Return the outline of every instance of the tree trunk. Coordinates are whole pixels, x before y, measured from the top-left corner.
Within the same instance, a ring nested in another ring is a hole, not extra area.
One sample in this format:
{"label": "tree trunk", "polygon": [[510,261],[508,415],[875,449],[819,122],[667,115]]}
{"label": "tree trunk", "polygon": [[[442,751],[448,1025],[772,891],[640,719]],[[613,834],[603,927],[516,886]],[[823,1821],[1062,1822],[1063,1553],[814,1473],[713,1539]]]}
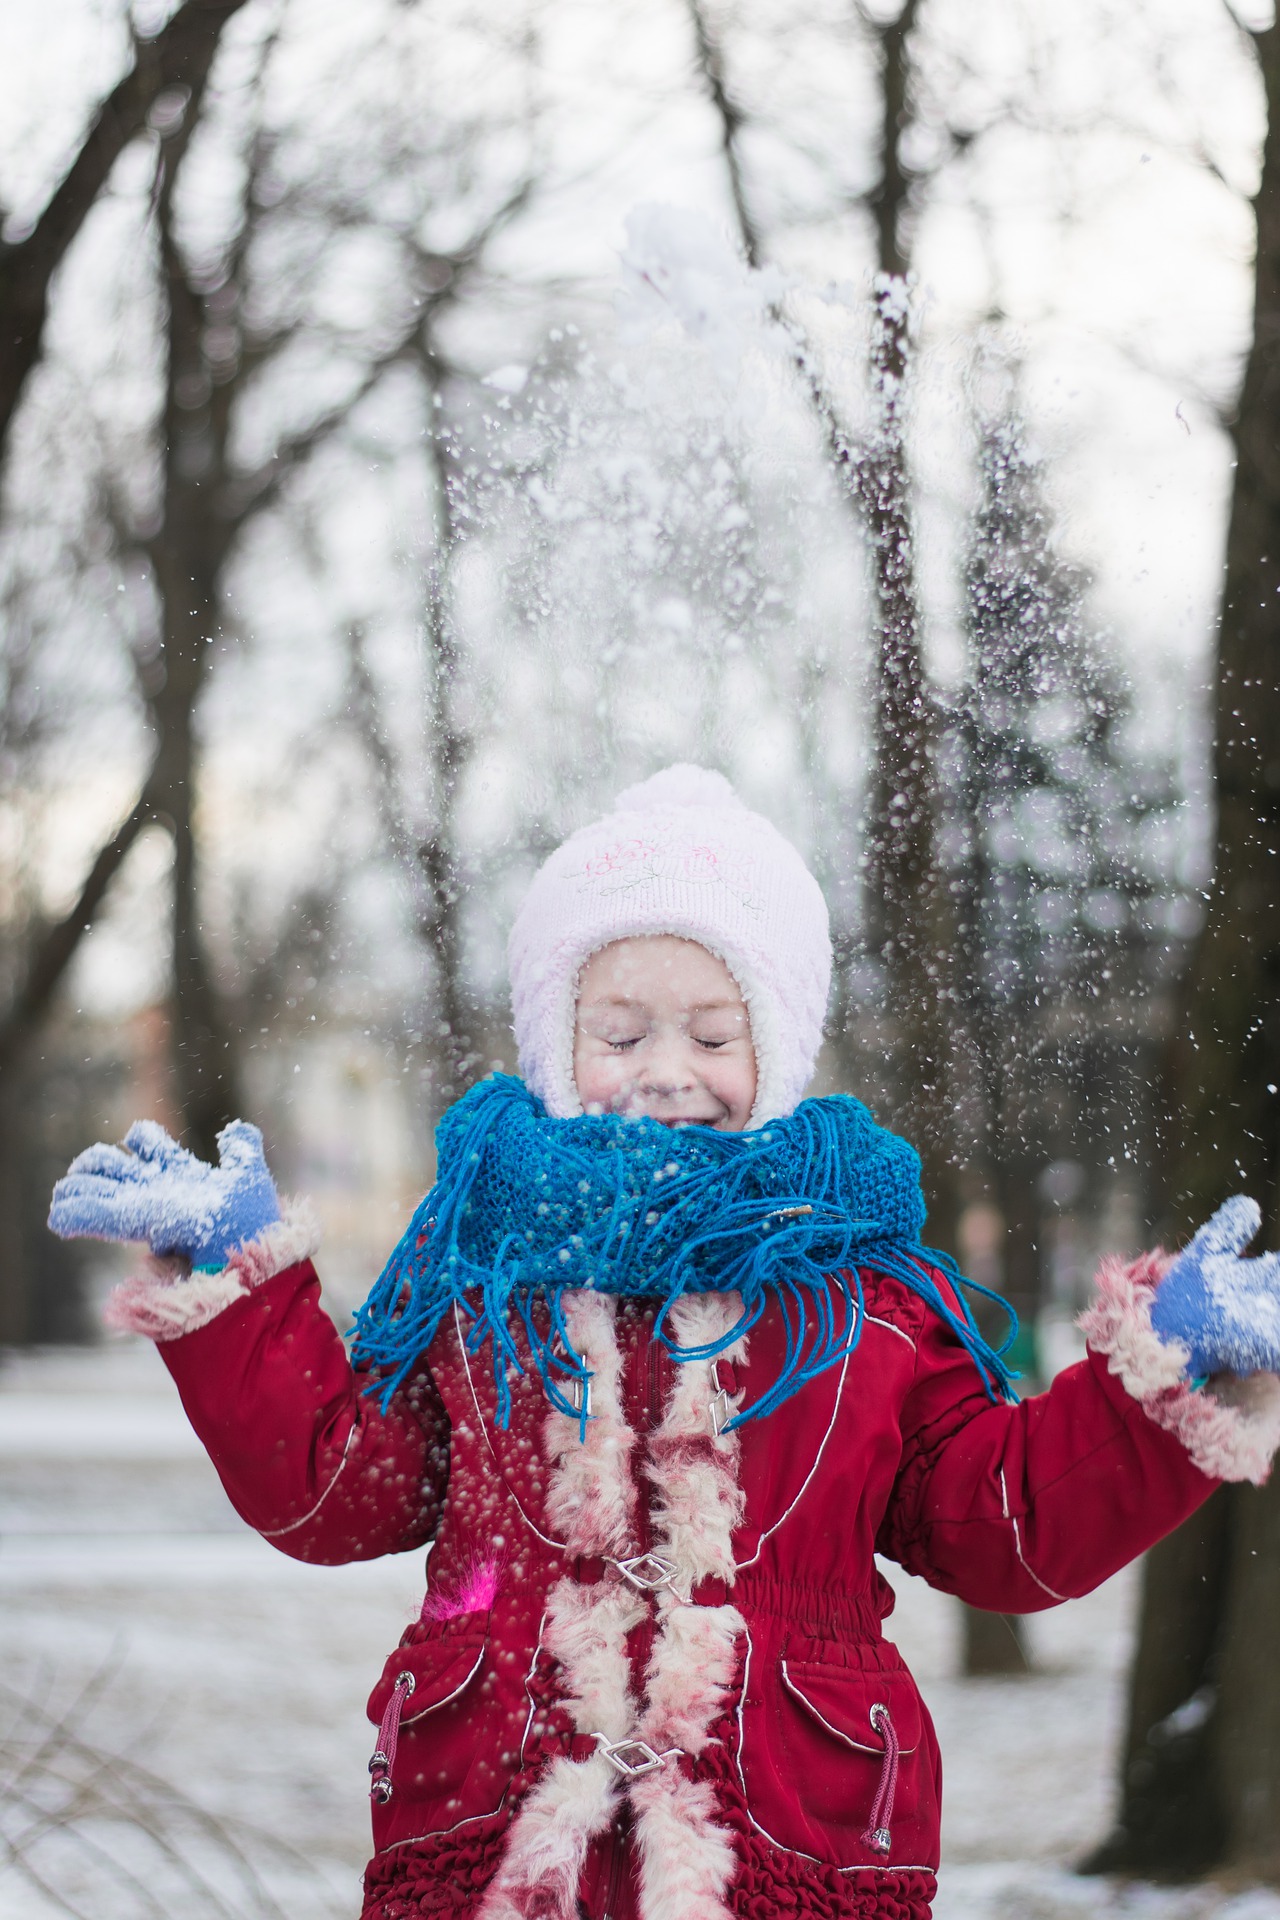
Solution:
{"label": "tree trunk", "polygon": [[966,1605],[963,1609],[962,1670],[966,1677],[1023,1676],[1032,1669],[1020,1616],[991,1612]]}
{"label": "tree trunk", "polygon": [[1150,1551],[1144,1565],[1136,1649],[1129,1677],[1128,1720],[1120,1767],[1121,1805],[1116,1828],[1081,1864],[1081,1872],[1135,1872],[1175,1880],[1207,1870],[1222,1858],[1225,1832],[1224,1813],[1207,1737],[1216,1696],[1215,1672],[1231,1516],[1231,1492],[1224,1488],[1188,1522]]}
{"label": "tree trunk", "polygon": [[[1170,1118],[1165,1155],[1170,1228],[1181,1234],[1235,1192],[1250,1191],[1264,1206],[1263,1245],[1280,1242],[1280,581],[1280,28],[1254,34],[1270,112],[1256,212],[1255,321],[1234,434],[1237,458],[1228,533],[1226,577],[1219,635],[1214,766],[1217,813],[1214,880],[1205,925],[1194,952],[1169,1060]],[[1217,1863],[1280,1881],[1280,1665],[1275,1648],[1280,1613],[1280,1476],[1262,1490],[1235,1485],[1214,1498],[1214,1517],[1201,1516],[1151,1556],[1133,1683],[1119,1826],[1095,1858],[1127,1870],[1189,1872]],[[1162,1737],[1172,1702],[1183,1709],[1173,1727],[1186,1746]]]}
{"label": "tree trunk", "polygon": [[852,480],[862,506],[870,542],[877,613],[873,788],[868,820],[864,894],[868,947],[883,958],[898,1095],[896,1121],[921,1154],[929,1210],[928,1239],[948,1251],[955,1251],[958,1198],[949,1069],[950,1043],[946,1014],[954,943],[938,868],[931,706],[921,657],[919,609],[904,420],[909,370],[905,286],[894,279],[878,289],[872,362],[878,422],[853,464]]}
{"label": "tree trunk", "polygon": [[20,1149],[21,1114],[19,1108],[25,1082],[18,1061],[0,1079],[0,1347],[24,1344],[32,1337],[32,1300],[31,1267],[24,1228],[24,1171]]}
{"label": "tree trunk", "polygon": [[236,526],[226,503],[227,399],[212,395],[203,350],[204,313],[172,233],[172,168],[158,202],[162,269],[168,309],[168,366],[163,424],[164,492],[162,525],[147,547],[161,608],[163,675],[151,701],[159,742],[152,783],[173,835],[172,928],[173,997],[172,1038],[176,1083],[189,1146],[204,1159],[217,1159],[216,1134],[240,1110],[233,1048],[210,970],[201,922],[198,849],[194,820],[197,752],[194,728],[199,698],[212,665],[219,622],[219,578]]}
{"label": "tree trunk", "polygon": [[[887,276],[905,278],[910,266],[910,247],[903,225],[910,197],[910,181],[901,159],[900,144],[909,118],[910,67],[908,43],[914,29],[919,0],[904,0],[895,19],[876,22],[872,28],[878,41],[881,66],[881,106],[880,177],[869,198],[876,224],[877,252],[880,271]],[[858,11],[865,27],[872,25],[866,12],[859,6]]]}
{"label": "tree trunk", "polygon": [[458,787],[471,745],[458,717],[460,663],[450,604],[450,577],[458,536],[452,487],[454,477],[449,442],[441,425],[443,369],[428,350],[424,355],[436,429],[429,441],[435,501],[434,548],[428,573],[424,625],[430,700],[428,720],[434,818],[431,831],[421,839],[415,851],[426,894],[418,928],[431,952],[434,966],[436,1030],[432,1051],[435,1063],[431,1104],[437,1114],[461,1095],[476,1076],[476,1007],[466,987],[462,937],[463,880],[458,857],[457,830]]}
{"label": "tree trunk", "polygon": [[[175,975],[178,1007],[206,1004],[208,979],[196,942],[190,827],[191,714],[194,698],[190,645],[175,644],[170,609],[193,604],[184,592],[172,593],[180,566],[156,569],[165,601],[166,681],[149,709],[160,736],[158,755],[132,811],[97,852],[71,911],[35,939],[19,990],[0,1027],[0,1341],[48,1337],[37,1299],[41,1263],[32,1239],[25,1185],[29,1139],[22,1129],[23,1069],[61,983],[142,828],[156,820],[175,832]],[[189,137],[224,27],[245,0],[184,0],[155,38],[137,43],[135,63],[97,114],[71,167],[27,239],[0,245],[0,453],[4,449],[27,377],[40,354],[52,280],[126,144],[140,134],[159,95],[178,86],[186,91],[186,111],[163,143],[169,177]],[[217,1103],[190,1101],[194,1145],[206,1153],[212,1145],[216,1116],[228,1105],[225,1086]],[[217,1039],[201,1048],[201,1059],[218,1054]],[[191,1023],[209,1026],[207,1003]],[[167,414],[173,410],[174,370],[171,365]],[[196,656],[202,672],[209,649],[201,645]],[[185,958],[196,948],[195,966]]]}
{"label": "tree trunk", "polygon": [[34,943],[19,990],[0,1024],[0,1080],[14,1071],[27,1044],[34,1037],[83,938],[91,926],[115,876],[143,828],[155,817],[154,794],[149,781],[131,812],[97,853],[75,902],[61,920],[42,930]]}
{"label": "tree trunk", "polygon": [[[996,1200],[1004,1222],[1004,1267],[1001,1292],[1019,1318],[1018,1365],[1034,1374],[1037,1370],[1035,1355],[1036,1325],[1042,1302],[1042,1274],[1039,1244],[1039,1209],[1037,1203],[1035,1166],[1016,1140],[1007,1118],[998,1142],[995,1181]],[[997,1335],[1002,1340],[1009,1329],[1004,1324]]]}
{"label": "tree trunk", "polygon": [[[881,179],[872,196],[879,273],[872,347],[875,423],[864,445],[849,445],[820,375],[806,358],[799,369],[869,546],[876,613],[874,764],[865,883],[868,949],[882,956],[887,984],[898,1123],[922,1154],[931,1242],[954,1251],[958,1206],[945,1007],[951,944],[945,898],[938,881],[930,706],[921,656],[919,607],[905,434],[909,366],[903,222],[909,188],[898,149],[907,113],[909,42],[918,0],[907,0],[896,19],[875,29],[881,63]],[[760,265],[762,244],[746,190],[740,143],[746,119],[727,82],[723,52],[703,0],[688,0],[696,62],[721,127],[721,142],[743,250],[751,266]]]}

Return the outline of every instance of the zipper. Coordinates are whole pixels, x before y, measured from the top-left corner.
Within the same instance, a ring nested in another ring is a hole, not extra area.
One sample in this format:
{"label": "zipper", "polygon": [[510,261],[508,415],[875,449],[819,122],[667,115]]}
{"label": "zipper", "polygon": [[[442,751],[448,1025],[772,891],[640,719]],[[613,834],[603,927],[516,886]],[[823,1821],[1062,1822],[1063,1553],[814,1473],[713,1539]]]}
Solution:
{"label": "zipper", "polygon": [[[627,1365],[628,1395],[627,1418],[642,1443],[660,1422],[662,1413],[663,1369],[663,1348],[652,1336],[657,1310],[638,1307],[627,1331],[634,1338]],[[644,1618],[628,1635],[633,1693],[638,1700],[643,1698],[645,1677],[656,1633],[652,1602]],[[635,1523],[636,1553],[648,1553],[652,1548],[651,1500],[653,1492],[647,1475],[641,1470],[637,1475],[639,1490]]]}
{"label": "zipper", "polygon": [[662,1413],[661,1390],[661,1366],[663,1351],[661,1343],[655,1338],[651,1329],[649,1341],[648,1396],[648,1430],[652,1431],[660,1424]]}
{"label": "zipper", "polygon": [[627,1856],[630,1821],[628,1808],[624,1807],[617,1814],[610,1836],[611,1851],[603,1920],[615,1920],[620,1903],[624,1866]]}

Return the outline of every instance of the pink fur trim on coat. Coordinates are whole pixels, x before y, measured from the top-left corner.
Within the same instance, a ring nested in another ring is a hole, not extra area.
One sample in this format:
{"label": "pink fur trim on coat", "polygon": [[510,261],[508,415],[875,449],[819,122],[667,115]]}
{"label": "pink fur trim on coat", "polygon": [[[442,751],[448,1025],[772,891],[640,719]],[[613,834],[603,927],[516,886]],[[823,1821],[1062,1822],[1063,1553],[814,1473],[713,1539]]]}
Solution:
{"label": "pink fur trim on coat", "polygon": [[[679,1572],[678,1586],[685,1595],[704,1577],[717,1576],[732,1586],[736,1573],[732,1534],[743,1518],[744,1497],[739,1482],[740,1441],[736,1432],[716,1435],[710,1409],[717,1393],[714,1360],[679,1362],[663,1418],[649,1440],[644,1471],[654,1490],[653,1523],[659,1551],[675,1562]],[[741,1295],[709,1293],[684,1297],[671,1309],[671,1330],[680,1347],[693,1348],[712,1344],[732,1328],[742,1314]],[[739,1363],[745,1356],[745,1340],[739,1340],[722,1358]]]}
{"label": "pink fur trim on coat", "polygon": [[637,1439],[625,1421],[621,1397],[621,1361],[616,1334],[617,1297],[575,1289],[564,1296],[565,1321],[575,1350],[591,1371],[590,1415],[583,1440],[578,1422],[554,1410],[547,1415],[543,1445],[554,1467],[547,1491],[546,1515],[559,1536],[575,1553],[625,1555],[633,1538],[637,1491],[630,1463]]}
{"label": "pink fur trim on coat", "polygon": [[158,1342],[170,1341],[204,1326],[262,1282],[312,1256],[320,1240],[318,1221],[308,1200],[286,1202],[282,1218],[265,1228],[261,1235],[231,1253],[222,1272],[193,1274],[185,1258],[146,1256],[142,1270],[113,1289],[103,1307],[103,1322],[112,1331],[144,1335]]}
{"label": "pink fur trim on coat", "polygon": [[510,1830],[502,1862],[477,1911],[477,1920],[577,1920],[579,1881],[592,1839],[607,1829],[616,1811],[618,1775],[599,1752],[581,1763],[558,1757],[522,1803]]}
{"label": "pink fur trim on coat", "polygon": [[[619,1801],[620,1776],[600,1752],[581,1762],[558,1757],[523,1801],[513,1823],[501,1866],[478,1911],[477,1920],[576,1920],[578,1884],[592,1839],[610,1826]],[[622,1583],[584,1587],[563,1578],[551,1591],[543,1638],[546,1649],[560,1661],[565,1676],[566,1702],[578,1732],[616,1741],[624,1737],[632,1723],[627,1635],[645,1615],[645,1602]]]}
{"label": "pink fur trim on coat", "polygon": [[[644,1470],[654,1488],[653,1523],[656,1551],[677,1563],[677,1587],[685,1592],[705,1576],[719,1576],[731,1588],[736,1577],[732,1534],[742,1519],[743,1495],[739,1482],[740,1445],[737,1433],[715,1434],[709,1411],[717,1390],[714,1360],[679,1363],[661,1423],[650,1438]],[[675,1761],[631,1784],[639,1866],[641,1911],[645,1920],[729,1920],[725,1894],[735,1872],[736,1857],[730,1836],[717,1824],[715,1796],[710,1783],[690,1781]],[[692,1756],[700,1754],[736,1675],[743,1618],[732,1605],[709,1607],[684,1604],[678,1595],[666,1589],[657,1595],[658,1627],[646,1673],[645,1706],[636,1731],[659,1754],[675,1747]],[[705,1294],[683,1298],[672,1311],[672,1332],[681,1346],[711,1345],[733,1326],[742,1312],[738,1294]],[[743,1361],[745,1339],[726,1351],[725,1360]]]}
{"label": "pink fur trim on coat", "polygon": [[1208,1476],[1222,1481],[1265,1483],[1280,1442],[1280,1377],[1265,1372],[1240,1379],[1220,1375],[1203,1390],[1194,1390],[1185,1378],[1189,1352],[1180,1342],[1163,1342],[1150,1324],[1150,1302],[1172,1258],[1159,1250],[1128,1262],[1114,1256],[1102,1261],[1096,1280],[1097,1297],[1078,1322],[1091,1349],[1107,1356],[1108,1366],[1156,1425],[1176,1435],[1197,1467]]}
{"label": "pink fur trim on coat", "polygon": [[729,1920],[724,1896],[736,1869],[736,1857],[730,1837],[716,1822],[715,1792],[708,1781],[689,1781],[673,1763],[633,1783],[630,1799],[637,1816],[636,1835],[639,1859],[640,1907],[645,1920]]}
{"label": "pink fur trim on coat", "polygon": [[[674,1758],[659,1769],[631,1783],[629,1793],[636,1820],[641,1912],[645,1920],[729,1920],[725,1896],[736,1869],[736,1854],[729,1834],[717,1823],[714,1790],[708,1781],[691,1781]],[[737,1672],[742,1619],[736,1608],[690,1606],[665,1591],[659,1599],[660,1624],[646,1673],[646,1705],[636,1731],[659,1754],[676,1748],[694,1757],[703,1750]]]}
{"label": "pink fur trim on coat", "polygon": [[[654,1486],[653,1551],[677,1565],[676,1587],[645,1597],[616,1575],[586,1586],[565,1577],[551,1591],[542,1642],[561,1664],[566,1705],[579,1733],[613,1742],[634,1736],[661,1752],[700,1753],[736,1675],[741,1617],[733,1606],[699,1607],[682,1598],[707,1574],[734,1582],[732,1536],[742,1511],[737,1435],[715,1435],[709,1409],[717,1390],[712,1361],[679,1363],[662,1420],[650,1438],[642,1470]],[[686,1778],[674,1753],[660,1769],[626,1784],[599,1751],[584,1761],[557,1758],[524,1799],[513,1821],[503,1862],[479,1909],[477,1920],[575,1920],[580,1877],[592,1840],[611,1825],[624,1792],[634,1809],[642,1920],[729,1920],[724,1896],[736,1866],[731,1838],[716,1822],[713,1788]],[[566,1321],[576,1350],[592,1369],[592,1416],[583,1442],[576,1422],[552,1411],[544,1426],[544,1444],[552,1463],[546,1513],[574,1552],[620,1557],[634,1550],[636,1436],[624,1420],[614,1298],[582,1291],[565,1296]],[[686,1298],[673,1311],[673,1332],[682,1346],[711,1343],[734,1324],[742,1310],[736,1296],[705,1295]],[[657,1629],[647,1669],[643,1712],[632,1695],[626,1637],[654,1606]],[[745,1357],[744,1341],[727,1358]]]}

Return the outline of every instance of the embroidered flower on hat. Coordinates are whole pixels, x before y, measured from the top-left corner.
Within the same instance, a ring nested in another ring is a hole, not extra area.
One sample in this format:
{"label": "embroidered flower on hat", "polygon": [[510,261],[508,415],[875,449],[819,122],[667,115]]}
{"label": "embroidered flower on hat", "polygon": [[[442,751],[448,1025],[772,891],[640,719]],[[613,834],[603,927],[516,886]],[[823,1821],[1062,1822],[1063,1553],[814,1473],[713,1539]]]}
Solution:
{"label": "embroidered flower on hat", "polygon": [[721,850],[710,844],[686,846],[666,845],[647,839],[630,839],[589,857],[577,877],[581,888],[632,889],[664,879],[686,882],[691,885],[721,885],[735,892],[749,912],[763,911],[760,904],[753,896],[757,881],[757,865],[748,855]]}

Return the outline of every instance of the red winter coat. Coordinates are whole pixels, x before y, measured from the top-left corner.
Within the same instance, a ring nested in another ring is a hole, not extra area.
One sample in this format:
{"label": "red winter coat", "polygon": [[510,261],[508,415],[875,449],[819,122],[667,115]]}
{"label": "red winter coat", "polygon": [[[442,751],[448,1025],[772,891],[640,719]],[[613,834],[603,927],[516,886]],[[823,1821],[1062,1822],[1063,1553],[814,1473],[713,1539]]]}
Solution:
{"label": "red winter coat", "polygon": [[[867,1322],[857,1351],[765,1419],[723,1435],[726,1411],[774,1381],[782,1361],[782,1326],[771,1311],[728,1360],[674,1364],[650,1336],[651,1312],[592,1292],[565,1296],[572,1339],[594,1373],[587,1430],[549,1409],[536,1374],[513,1379],[510,1429],[497,1431],[489,1350],[468,1359],[453,1321],[444,1324],[415,1378],[380,1413],[321,1307],[312,1265],[260,1259],[228,1305],[224,1293],[166,1331],[162,1350],[189,1414],[241,1516],[286,1554],[329,1564],[432,1546],[425,1615],[389,1657],[368,1709],[384,1729],[365,1920],[415,1920],[428,1915],[575,1920],[723,1920],[723,1916],[927,1916],[938,1862],[940,1763],[933,1727],[911,1676],[881,1627],[894,1599],[873,1563],[877,1551],[977,1607],[1025,1613],[1089,1591],[1191,1513],[1216,1484],[1194,1464],[1167,1406],[1189,1398],[1164,1379],[1144,1410],[1098,1351],[1021,1405],[993,1404],[953,1334],[898,1282],[864,1271]],[[1114,1270],[1111,1320],[1094,1333],[1133,1386],[1132,1319],[1144,1320],[1142,1272]],[[680,1303],[674,1330],[684,1346],[711,1340],[737,1318],[733,1299],[712,1295]]]}

